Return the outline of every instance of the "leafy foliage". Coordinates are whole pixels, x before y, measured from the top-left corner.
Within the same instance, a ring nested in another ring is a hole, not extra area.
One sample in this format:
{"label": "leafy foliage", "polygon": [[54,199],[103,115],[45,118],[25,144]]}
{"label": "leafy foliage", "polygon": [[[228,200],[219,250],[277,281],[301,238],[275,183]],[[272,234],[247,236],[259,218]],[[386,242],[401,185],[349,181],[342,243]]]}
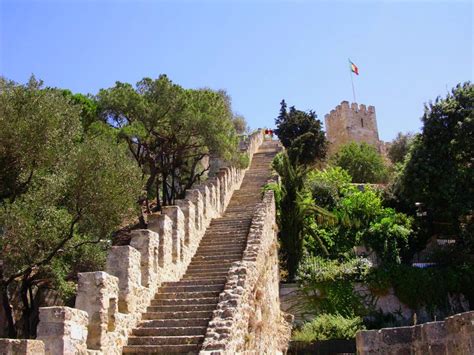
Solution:
{"label": "leafy foliage", "polygon": [[460,222],[465,216],[472,214],[474,197],[474,171],[473,167],[474,143],[474,85],[467,83],[457,85],[445,99],[437,98],[434,102],[425,106],[425,112],[422,118],[423,126],[422,132],[414,141],[400,177],[395,186],[395,194],[398,199],[413,212],[415,202],[423,203],[427,212],[430,225],[427,233],[440,232],[433,229],[437,226],[433,222],[451,224],[454,233],[458,233],[461,227]]}
{"label": "leafy foliage", "polygon": [[157,198],[157,210],[163,205],[172,204],[176,198],[182,198],[185,191],[201,178],[208,168],[202,164],[204,158],[212,155],[231,162],[237,162],[241,160],[237,153],[238,140],[233,123],[229,97],[223,92],[215,92],[209,89],[193,90],[186,90],[174,83],[165,74],[156,79],[144,78],[134,87],[129,84],[117,82],[115,86],[99,92],[98,99],[104,120],[109,122],[120,131],[119,135],[127,144],[131,153],[147,179],[145,186],[146,194],[145,201],[149,211],[149,199]]}
{"label": "leafy foliage", "polygon": [[293,106],[288,110],[286,102],[282,99],[280,113],[276,121],[277,128],[275,132],[284,146],[288,150],[288,155],[293,164],[311,165],[325,158],[327,150],[327,142],[323,131],[321,121],[317,117],[314,111],[305,112],[298,110]]}
{"label": "leafy foliage", "polygon": [[414,136],[412,133],[408,133],[404,134],[399,132],[396,138],[392,141],[388,150],[388,155],[393,164],[402,163],[407,155],[411,144],[413,140]]}
{"label": "leafy foliage", "polygon": [[308,342],[336,339],[354,339],[357,331],[365,329],[363,325],[361,317],[344,317],[338,314],[320,314],[311,321],[304,324],[301,329],[294,332],[293,336],[293,340],[297,341]]}
{"label": "leafy foliage", "polygon": [[[118,144],[113,134],[93,134],[83,135],[81,127],[81,117],[77,105],[73,104],[57,90],[41,89],[41,83],[32,78],[27,85],[18,85],[12,82],[2,81],[0,100],[3,104],[0,113],[0,159],[2,163],[9,162],[1,177],[2,195],[0,201],[0,245],[3,267],[0,271],[0,291],[11,337],[19,336],[26,337],[34,336],[37,322],[38,297],[34,296],[42,289],[53,287],[67,300],[74,291],[74,279],[77,272],[96,270],[102,267],[111,233],[125,220],[136,214],[136,200],[141,191],[141,172],[129,158],[126,145]],[[17,300],[15,312],[21,315],[19,320],[14,317],[11,300],[14,293]]]}
{"label": "leafy foliage", "polygon": [[332,260],[316,256],[307,256],[302,263],[298,271],[298,279],[301,284],[301,290],[305,294],[306,308],[314,312],[323,313],[340,314],[344,316],[349,317],[364,315],[366,312],[362,297],[354,292],[354,282],[363,280],[364,276],[368,273],[371,265],[366,259],[348,257],[350,258],[339,260]]}
{"label": "leafy foliage", "polygon": [[305,190],[305,178],[308,170],[304,166],[292,164],[286,152],[282,152],[275,157],[272,164],[274,169],[279,175],[281,179],[281,183],[268,186],[275,190],[276,201],[278,213],[277,217],[280,230],[279,236],[282,244],[282,248],[287,266],[289,279],[291,280],[295,277],[298,266],[303,254],[303,241],[306,234],[312,234],[323,250],[325,249],[324,243],[319,238],[313,231],[314,220],[316,219],[320,222],[329,222],[334,220],[333,216],[325,210],[317,206],[314,202],[310,194]]}
{"label": "leafy foliage", "polygon": [[384,182],[387,177],[387,171],[382,158],[374,147],[364,142],[362,143],[351,142],[349,144],[342,146],[338,152],[333,157],[331,163],[344,169],[351,175],[353,182],[360,183],[377,183]]}

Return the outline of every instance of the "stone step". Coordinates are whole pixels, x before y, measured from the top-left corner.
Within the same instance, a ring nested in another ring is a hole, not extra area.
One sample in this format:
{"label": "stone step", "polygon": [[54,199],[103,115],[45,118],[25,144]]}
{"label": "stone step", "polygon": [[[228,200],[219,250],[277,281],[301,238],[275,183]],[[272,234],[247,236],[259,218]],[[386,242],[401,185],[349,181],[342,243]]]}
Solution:
{"label": "stone step", "polygon": [[162,292],[166,293],[181,292],[198,292],[215,291],[219,291],[223,289],[223,284],[218,284],[216,285],[189,285],[169,286],[165,286],[161,288]]}
{"label": "stone step", "polygon": [[123,353],[130,354],[156,354],[160,353],[167,354],[181,354],[185,353],[190,354],[198,354],[200,349],[200,345],[194,344],[183,344],[181,345],[128,345],[123,347]]}
{"label": "stone step", "polygon": [[133,330],[133,335],[138,336],[154,336],[177,335],[204,335],[207,330],[207,326],[189,326],[187,327],[173,327],[151,328],[147,328],[145,327],[141,328],[137,328]]}
{"label": "stone step", "polygon": [[153,306],[161,306],[182,305],[192,305],[205,304],[207,305],[212,304],[217,305],[219,298],[217,297],[203,297],[201,298],[178,299],[160,299],[156,300],[156,299],[152,300],[150,305]]}
{"label": "stone step", "polygon": [[210,319],[206,317],[207,318],[185,318],[179,319],[175,318],[171,319],[162,319],[146,320],[142,320],[139,325],[140,328],[156,328],[179,327],[207,327]]}
{"label": "stone step", "polygon": [[197,344],[201,343],[204,339],[204,335],[193,335],[173,336],[167,335],[169,336],[130,336],[128,339],[128,345],[164,345]]}
{"label": "stone step", "polygon": [[197,280],[206,279],[210,277],[223,277],[227,279],[228,273],[228,269],[225,269],[225,271],[219,272],[211,272],[210,269],[206,269],[200,270],[199,269],[194,271],[192,270],[187,272],[183,278],[182,280]]}
{"label": "stone step", "polygon": [[227,256],[235,257],[237,256],[241,256],[243,249],[237,249],[239,250],[221,251],[199,251],[195,254],[194,258],[206,258],[218,256],[226,257]]}
{"label": "stone step", "polygon": [[159,292],[155,297],[156,300],[163,299],[188,299],[214,297],[218,297],[221,291],[203,291],[201,292]]}
{"label": "stone step", "polygon": [[147,312],[153,313],[158,312],[171,312],[176,311],[174,312],[189,311],[212,311],[216,309],[217,302],[213,304],[209,304],[179,305],[173,304],[175,305],[168,305],[150,306],[147,308]]}
{"label": "stone step", "polygon": [[198,285],[213,285],[217,284],[221,285],[225,284],[225,283],[227,279],[224,277],[218,277],[214,278],[209,278],[197,280],[186,280],[182,279],[181,281],[175,282],[167,282],[163,283],[162,287],[173,286],[177,286]]}
{"label": "stone step", "polygon": [[214,260],[218,261],[219,260],[223,260],[236,261],[241,259],[242,255],[240,254],[225,254],[227,255],[218,256],[214,255],[206,256],[194,256],[193,258],[193,262],[196,261],[210,261]]}
{"label": "stone step", "polygon": [[213,311],[190,311],[176,312],[172,311],[170,312],[145,312],[142,319],[152,320],[153,319],[173,319],[194,318],[206,318],[210,319],[212,317]]}

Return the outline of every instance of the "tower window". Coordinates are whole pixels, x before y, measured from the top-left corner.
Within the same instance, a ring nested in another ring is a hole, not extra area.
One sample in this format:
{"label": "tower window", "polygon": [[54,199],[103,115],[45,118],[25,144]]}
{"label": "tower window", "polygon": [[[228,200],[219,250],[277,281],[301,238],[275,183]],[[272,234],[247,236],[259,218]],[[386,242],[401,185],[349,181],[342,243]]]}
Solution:
{"label": "tower window", "polygon": [[361,120],[361,126],[364,127],[364,122],[362,117]]}

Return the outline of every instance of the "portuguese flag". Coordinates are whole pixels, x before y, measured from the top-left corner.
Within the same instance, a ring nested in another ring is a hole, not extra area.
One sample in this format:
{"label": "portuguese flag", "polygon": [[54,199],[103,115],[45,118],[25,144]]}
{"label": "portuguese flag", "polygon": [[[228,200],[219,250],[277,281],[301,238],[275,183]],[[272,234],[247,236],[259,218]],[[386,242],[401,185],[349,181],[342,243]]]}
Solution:
{"label": "portuguese flag", "polygon": [[357,66],[352,62],[349,59],[350,67],[351,71],[357,75],[359,75],[359,71]]}

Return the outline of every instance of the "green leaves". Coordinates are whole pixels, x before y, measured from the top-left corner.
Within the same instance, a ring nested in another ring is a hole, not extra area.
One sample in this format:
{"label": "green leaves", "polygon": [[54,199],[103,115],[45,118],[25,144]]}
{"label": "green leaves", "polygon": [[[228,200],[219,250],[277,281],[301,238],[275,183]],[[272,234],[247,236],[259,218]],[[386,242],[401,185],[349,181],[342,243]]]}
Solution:
{"label": "green leaves", "polygon": [[347,171],[352,176],[352,182],[359,183],[378,183],[385,182],[387,177],[387,171],[382,158],[375,148],[365,143],[350,142],[349,144],[342,146],[340,150],[332,157],[331,162],[333,165],[338,166]]}
{"label": "green leaves", "polygon": [[275,132],[284,146],[288,150],[288,155],[293,164],[312,165],[325,158],[327,150],[327,143],[322,127],[321,121],[316,119],[317,117],[314,111],[305,112],[298,110],[293,106],[288,110],[285,101],[282,99],[280,113],[278,117],[275,121],[277,128]]}

